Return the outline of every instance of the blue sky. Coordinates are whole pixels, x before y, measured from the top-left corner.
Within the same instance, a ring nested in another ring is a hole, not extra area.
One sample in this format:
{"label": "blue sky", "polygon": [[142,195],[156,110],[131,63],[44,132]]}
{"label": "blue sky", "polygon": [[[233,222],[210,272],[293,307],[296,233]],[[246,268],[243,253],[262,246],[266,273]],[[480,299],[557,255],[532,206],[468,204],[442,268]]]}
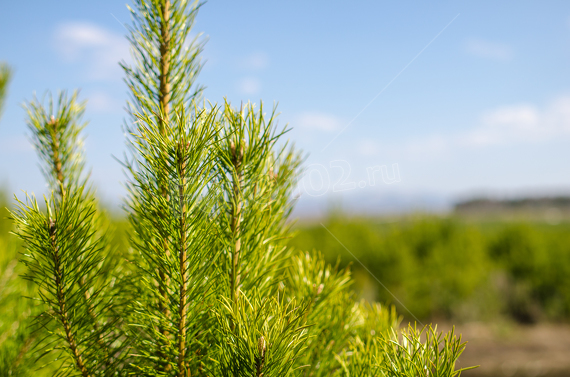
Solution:
{"label": "blue sky", "polygon": [[[236,104],[243,100],[279,102],[280,122],[294,127],[289,136],[307,155],[308,176],[300,183],[304,197],[334,198],[423,197],[455,198],[477,193],[508,195],[530,192],[565,192],[570,186],[570,2],[562,1],[362,1],[342,2],[320,1],[210,1],[200,10],[195,29],[208,39],[204,53],[205,65],[198,81],[207,86],[206,99],[219,102],[226,96]],[[117,61],[130,58],[123,24],[131,22],[124,1],[38,1],[16,2],[2,0],[0,18],[0,59],[16,68],[4,115],[0,122],[0,179],[13,191],[44,192],[45,188],[33,150],[28,146],[22,102],[50,90],[81,88],[81,97],[88,100],[87,157],[100,197],[111,203],[118,203],[123,193],[121,167],[111,156],[121,156],[125,148],[121,125],[125,118],[126,89]]]}

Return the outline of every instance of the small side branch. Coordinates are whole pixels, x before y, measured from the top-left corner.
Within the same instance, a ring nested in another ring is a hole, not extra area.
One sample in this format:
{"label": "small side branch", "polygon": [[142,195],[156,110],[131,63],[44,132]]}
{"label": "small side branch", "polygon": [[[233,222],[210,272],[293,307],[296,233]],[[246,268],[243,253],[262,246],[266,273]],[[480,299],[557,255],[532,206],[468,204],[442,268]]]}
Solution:
{"label": "small side branch", "polygon": [[[52,162],[53,176],[56,181],[57,191],[59,198],[59,206],[64,199],[64,196],[68,188],[65,183],[61,157],[62,153],[62,148],[59,134],[60,120],[55,118],[52,114],[50,121],[46,124],[51,136]],[[85,275],[77,281],[83,293],[88,312],[93,322],[93,327],[97,335],[97,341],[99,345],[104,352],[108,352],[103,341],[102,336],[99,330],[99,326],[95,312],[95,308],[92,301],[90,299],[91,296],[89,291],[86,286],[86,277]],[[69,177],[67,182],[70,182]]]}
{"label": "small side branch", "polygon": [[69,322],[69,315],[67,310],[66,299],[64,291],[64,278],[61,266],[61,254],[60,256],[56,235],[56,224],[54,219],[48,219],[48,227],[49,233],[53,256],[54,270],[54,279],[57,292],[56,292],[58,307],[58,315],[64,329],[66,340],[73,356],[76,365],[83,377],[90,377],[90,375],[83,360]]}

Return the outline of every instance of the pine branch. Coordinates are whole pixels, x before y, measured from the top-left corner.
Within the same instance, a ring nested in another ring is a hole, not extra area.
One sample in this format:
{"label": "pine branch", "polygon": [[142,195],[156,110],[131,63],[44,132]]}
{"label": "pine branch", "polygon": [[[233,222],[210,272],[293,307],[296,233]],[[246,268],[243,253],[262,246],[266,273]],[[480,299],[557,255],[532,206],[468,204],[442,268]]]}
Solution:
{"label": "pine branch", "polygon": [[376,358],[376,363],[383,373],[399,377],[408,377],[417,376],[421,377],[438,376],[452,377],[460,375],[464,371],[476,368],[475,366],[456,369],[456,362],[465,349],[466,342],[462,342],[461,336],[457,337],[454,329],[445,334],[437,332],[437,327],[425,326],[421,330],[411,325],[400,331],[393,331],[391,335],[378,338],[378,350]]}
{"label": "pine branch", "polygon": [[298,253],[291,258],[291,262],[284,279],[283,290],[287,297],[303,302],[307,307],[303,320],[306,325],[310,326],[308,330],[307,351],[296,360],[296,367],[306,366],[302,371],[302,376],[325,376],[334,375],[334,371],[339,367],[334,355],[344,350],[349,344],[352,334],[346,328],[356,329],[360,318],[356,318],[355,313],[356,309],[351,284],[351,278],[349,269],[340,270],[336,267],[328,265],[321,254]]}
{"label": "pine branch", "polygon": [[78,92],[74,92],[70,98],[64,90],[58,96],[56,104],[52,95],[48,95],[48,104],[44,107],[43,102],[35,98],[24,105],[28,118],[27,124],[31,134],[31,141],[40,158],[43,173],[51,190],[58,192],[58,200],[62,199],[66,189],[81,185],[86,178],[83,174],[84,165],[82,148],[83,140],[80,135],[87,123],[82,121],[86,103],[77,102]]}
{"label": "pine branch", "polygon": [[[27,197],[28,204],[19,201],[19,207],[12,215],[17,227],[16,234],[24,241],[27,251],[22,260],[28,269],[26,278],[35,283],[39,289],[39,299],[48,307],[47,315],[59,323],[64,335],[58,335],[58,330],[50,330],[43,325],[48,333],[64,342],[75,367],[84,376],[95,376],[94,371],[99,370],[98,376],[105,368],[105,360],[101,360],[101,350],[98,343],[99,333],[94,333],[91,316],[86,306],[94,302],[92,297],[86,302],[84,298],[86,289],[78,284],[84,273],[92,276],[100,261],[100,247],[96,242],[87,242],[94,232],[93,225],[94,207],[92,201],[85,202],[82,189],[78,189],[66,196],[56,207],[54,198],[45,202],[47,213],[42,212],[35,199]],[[46,353],[53,350],[48,341]]]}
{"label": "pine branch", "polygon": [[[134,0],[134,9],[130,8],[133,20],[129,38],[136,67],[132,68],[123,63],[121,64],[127,76],[126,80],[132,95],[132,101],[128,103],[128,109],[134,122],[138,121],[136,114],[145,115],[155,114],[159,119],[160,136],[164,137],[169,133],[168,124],[173,107],[183,108],[189,105],[191,100],[200,94],[203,89],[195,85],[195,78],[202,67],[197,58],[203,45],[195,40],[190,43],[189,48],[183,49],[199,6],[197,2],[161,0],[157,1]],[[158,270],[160,298],[158,305],[166,321],[172,316],[168,308],[169,294],[167,288],[170,284],[166,271]],[[158,180],[160,194],[166,203],[171,200],[167,176],[159,175]],[[161,252],[167,259],[171,252],[169,235],[167,231],[162,236]],[[161,337],[166,341],[170,336],[165,326],[161,324]],[[159,349],[158,357],[167,363],[168,356]],[[168,155],[167,151],[162,151],[162,158],[166,159]],[[164,212],[159,210],[158,215],[164,217]]]}
{"label": "pine branch", "polygon": [[[81,121],[85,104],[77,102],[77,91],[70,97],[62,91],[55,105],[53,97],[49,97],[47,109],[41,102],[35,99],[25,105],[28,115],[28,127],[31,132],[31,139],[40,158],[42,168],[52,194],[50,201],[46,200],[49,245],[38,245],[26,232],[31,230],[22,223],[23,219],[32,216],[37,220],[43,215],[37,208],[37,204],[28,207],[21,202],[19,212],[13,216],[20,227],[18,235],[26,241],[29,250],[43,256],[53,267],[51,272],[25,258],[29,278],[40,286],[40,298],[55,313],[65,335],[64,340],[76,366],[82,375],[94,375],[92,367],[96,366],[96,374],[113,373],[112,365],[118,362],[122,347],[110,347],[117,335],[112,327],[118,321],[114,318],[105,316],[114,309],[109,303],[115,298],[111,292],[106,281],[108,274],[103,269],[103,250],[106,246],[105,240],[99,236],[101,222],[92,191],[85,188],[88,179],[83,173],[82,139],[80,135],[86,124]],[[42,286],[45,276],[53,276],[55,286]],[[81,320],[75,325],[71,314],[76,314],[81,306]],[[87,350],[79,351],[79,345],[86,341],[92,342]],[[69,221],[66,229],[57,229],[61,221]],[[79,339],[80,334],[87,334],[87,339]],[[68,270],[69,263],[73,263],[73,271]],[[37,257],[32,254],[31,259],[36,261]],[[35,203],[35,198],[27,200]]]}
{"label": "pine branch", "polygon": [[[28,113],[28,127],[32,133],[32,139],[35,147],[43,161],[44,171],[48,176],[51,191],[57,192],[56,205],[63,200],[67,190],[74,190],[74,186],[82,184],[84,163],[82,147],[83,141],[79,136],[87,124],[81,121],[85,108],[85,103],[77,102],[78,93],[76,90],[69,99],[66,92],[60,92],[57,108],[54,107],[53,96],[49,101],[49,107],[47,111],[41,103],[36,99],[25,106]],[[94,330],[99,334],[100,345],[104,349],[103,341],[101,337],[99,325],[93,304],[90,299],[90,292],[86,286],[87,276],[83,276],[78,282],[83,291],[86,304],[93,321]]]}
{"label": "pine branch", "polygon": [[303,325],[303,318],[306,307],[297,305],[294,300],[286,303],[283,297],[263,298],[258,297],[261,292],[251,292],[252,296],[248,297],[245,292],[240,292],[238,306],[226,299],[221,299],[219,309],[215,312],[218,323],[219,338],[216,345],[218,349],[216,370],[211,371],[212,375],[227,377],[276,377],[287,376],[295,370],[295,362],[304,349],[307,338],[307,327]]}
{"label": "pine branch", "polygon": [[228,297],[236,304],[239,300],[239,292],[249,290],[253,288],[271,291],[275,285],[287,252],[285,242],[288,227],[285,223],[290,212],[292,181],[298,171],[299,158],[296,152],[286,145],[279,148],[275,145],[286,130],[277,132],[275,110],[267,119],[263,113],[263,105],[257,111],[253,105],[248,103],[239,110],[234,109],[226,102],[222,119],[224,134],[220,141],[221,147],[217,162],[217,178],[222,190],[218,207],[220,214],[222,236],[219,240],[227,258],[222,268],[223,273],[227,273],[227,279],[223,282]]}
{"label": "pine branch", "polygon": [[[194,107],[188,117],[183,110],[174,114],[170,121],[156,117],[140,117],[133,144],[137,160],[128,168],[132,178],[130,185],[130,220],[136,235],[133,239],[133,245],[140,254],[141,296],[146,298],[136,303],[134,323],[142,332],[139,342],[140,362],[135,363],[138,369],[152,373],[154,364],[179,376],[187,376],[192,369],[199,370],[206,351],[203,345],[209,322],[206,307],[213,293],[214,271],[217,255],[214,242],[216,221],[212,218],[215,190],[212,186],[213,146],[217,132],[216,108],[208,111]],[[168,292],[167,316],[160,305],[148,306],[149,302],[160,302],[163,292]],[[168,247],[174,254],[162,253],[162,234],[170,234]],[[161,195],[161,177],[167,177],[169,202]],[[168,360],[155,358],[158,351],[169,356]],[[163,134],[160,122],[165,122],[167,133]],[[201,358],[194,357],[199,353]]]}
{"label": "pine branch", "polygon": [[76,337],[71,328],[67,306],[68,299],[67,298],[64,291],[64,278],[61,263],[61,257],[59,249],[59,244],[56,238],[56,221],[48,216],[48,229],[50,241],[51,251],[53,255],[53,274],[55,282],[55,287],[57,299],[57,309],[56,314],[58,315],[63,327],[65,334],[65,338],[71,351],[78,369],[80,370],[83,377],[89,377],[90,375],[84,363],[80,352],[76,343],[75,337]]}
{"label": "pine branch", "polygon": [[121,65],[125,72],[127,85],[131,91],[131,101],[127,104],[132,121],[137,121],[135,114],[164,114],[165,121],[171,118],[174,109],[187,108],[192,100],[197,100],[204,88],[196,84],[196,78],[202,67],[199,56],[203,49],[203,43],[197,37],[190,41],[189,34],[193,27],[200,5],[197,1],[181,0],[133,0],[133,8],[129,7],[133,21],[128,37],[135,66],[130,68],[124,61]]}

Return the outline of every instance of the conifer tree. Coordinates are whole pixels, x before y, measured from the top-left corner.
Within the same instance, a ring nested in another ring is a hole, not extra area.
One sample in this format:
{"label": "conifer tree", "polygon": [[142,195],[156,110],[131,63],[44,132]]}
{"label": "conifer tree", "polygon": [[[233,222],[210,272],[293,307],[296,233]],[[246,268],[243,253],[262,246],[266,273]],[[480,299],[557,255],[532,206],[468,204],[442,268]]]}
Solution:
{"label": "conifer tree", "polygon": [[117,317],[112,312],[114,295],[109,285],[104,256],[109,251],[103,237],[102,220],[97,212],[97,204],[84,172],[81,134],[86,124],[81,121],[85,104],[77,102],[77,92],[70,97],[65,92],[61,92],[55,104],[53,97],[49,96],[47,108],[37,98],[25,105],[28,115],[28,126],[33,144],[40,158],[42,170],[51,192],[43,200],[44,210],[33,195],[18,203],[18,207],[13,214],[16,224],[16,233],[24,242],[27,249],[21,260],[28,267],[26,277],[38,286],[38,297],[44,308],[44,313],[37,318],[37,326],[44,331],[44,337],[38,345],[46,352],[61,350],[68,356],[63,358],[62,373],[67,374],[77,370],[82,376],[112,375],[120,353],[113,344],[118,337],[114,328]]}
{"label": "conifer tree", "polygon": [[213,247],[215,221],[211,220],[212,191],[208,190],[213,168],[213,144],[217,131],[217,110],[199,109],[196,100],[202,89],[194,83],[201,66],[197,58],[203,46],[196,40],[186,45],[199,6],[198,2],[180,1],[158,1],[137,0],[131,10],[133,21],[129,36],[135,68],[123,64],[131,94],[131,100],[128,104],[132,124],[127,126],[133,154],[132,160],[125,163],[132,178],[129,183],[129,218],[133,228],[133,246],[140,254],[139,269],[140,281],[147,283],[140,286],[140,297],[146,298],[136,310],[133,324],[138,331],[140,360],[134,363],[139,370],[185,376],[201,368],[201,358],[205,357],[203,346],[207,331],[205,316],[209,296],[213,293],[210,284],[217,252]]}
{"label": "conifer tree", "polygon": [[[130,93],[126,130],[129,152],[123,163],[128,177],[126,207],[131,227],[129,250],[112,250],[105,234],[104,220],[84,170],[81,133],[85,125],[81,120],[84,105],[62,92],[56,106],[51,99],[46,107],[37,99],[27,104],[29,129],[50,189],[43,209],[33,196],[27,197],[13,214],[19,235],[27,245],[22,260],[27,266],[27,277],[38,286],[38,298],[46,310],[38,319],[38,331],[45,335],[38,345],[47,354],[63,350],[61,375],[82,376],[136,375],[141,376],[250,376],[261,377],[302,376],[456,376],[455,362],[465,346],[452,332],[445,337],[430,328],[399,330],[399,318],[392,307],[358,301],[352,292],[350,271],[327,265],[320,254],[289,249],[293,186],[301,170],[302,155],[284,139],[287,129],[278,126],[276,108],[266,114],[262,102],[257,107],[249,102],[237,108],[226,102],[221,106],[200,101],[203,89],[195,80],[201,68],[199,57],[203,44],[199,39],[187,40],[200,4],[186,0],[134,0],[129,38],[135,66],[122,63]],[[120,260],[127,258],[131,267],[126,268]]]}

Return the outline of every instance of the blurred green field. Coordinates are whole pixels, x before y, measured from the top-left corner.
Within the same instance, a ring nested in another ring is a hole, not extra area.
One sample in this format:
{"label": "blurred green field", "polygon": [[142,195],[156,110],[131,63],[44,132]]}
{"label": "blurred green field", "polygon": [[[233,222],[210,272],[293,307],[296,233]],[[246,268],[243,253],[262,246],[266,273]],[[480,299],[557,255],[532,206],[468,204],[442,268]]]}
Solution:
{"label": "blurred green field", "polygon": [[[290,241],[291,246],[307,251],[321,250],[330,263],[339,263],[341,267],[351,266],[355,279],[354,289],[366,298],[395,304],[405,318],[412,321],[415,317],[425,322],[483,322],[512,321],[522,323],[549,322],[567,322],[570,318],[570,221],[553,225],[545,222],[519,221],[476,221],[455,217],[443,217],[431,215],[419,215],[396,218],[348,218],[340,214],[332,214],[322,222],[307,223],[300,222],[295,226],[296,234]],[[29,367],[38,368],[33,359],[38,356],[29,348],[35,335],[31,331],[32,318],[39,310],[33,300],[26,298],[34,295],[33,286],[22,278],[23,267],[17,261],[21,246],[9,232],[12,227],[5,207],[8,202],[5,193],[0,196],[0,371],[12,371],[10,375],[18,375]],[[110,218],[113,242],[118,250],[125,249],[127,224],[124,218]],[[50,375],[52,368],[43,369],[42,375]]]}
{"label": "blurred green field", "polygon": [[351,264],[356,278],[356,289],[366,298],[394,303],[402,314],[410,319],[414,316],[423,321],[453,320],[457,322],[511,320],[523,323],[533,323],[543,321],[564,322],[570,319],[570,221],[554,225],[543,222],[521,221],[495,222],[466,220],[458,217],[442,217],[431,215],[418,215],[392,219],[370,218],[347,218],[339,214],[334,214],[321,223],[301,223],[296,226],[297,234],[291,242],[295,248],[321,250],[330,262],[340,261],[341,267]]}

